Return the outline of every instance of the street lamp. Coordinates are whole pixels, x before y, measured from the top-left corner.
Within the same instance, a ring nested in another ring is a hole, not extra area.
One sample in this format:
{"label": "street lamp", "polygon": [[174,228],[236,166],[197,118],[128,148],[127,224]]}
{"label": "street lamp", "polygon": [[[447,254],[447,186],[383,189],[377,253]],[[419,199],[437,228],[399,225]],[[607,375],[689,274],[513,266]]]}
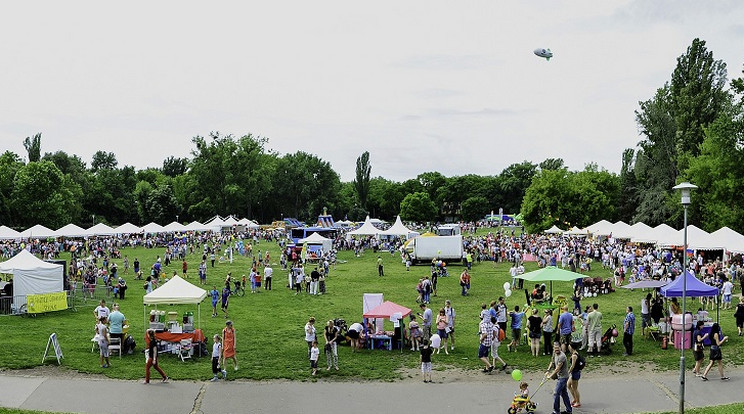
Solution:
{"label": "street lamp", "polygon": [[176,222],[179,222],[179,216],[180,215],[176,214]]}
{"label": "street lamp", "polygon": [[691,202],[691,190],[699,188],[688,182],[684,182],[672,188],[675,190],[679,190],[681,195],[681,201],[684,211],[684,239],[683,262],[683,270],[682,275],[683,279],[682,294],[682,325],[683,327],[681,343],[680,364],[680,392],[679,413],[684,414],[685,378],[685,341],[686,333],[684,329],[686,320],[686,290],[687,286],[686,282],[687,262],[687,209]]}

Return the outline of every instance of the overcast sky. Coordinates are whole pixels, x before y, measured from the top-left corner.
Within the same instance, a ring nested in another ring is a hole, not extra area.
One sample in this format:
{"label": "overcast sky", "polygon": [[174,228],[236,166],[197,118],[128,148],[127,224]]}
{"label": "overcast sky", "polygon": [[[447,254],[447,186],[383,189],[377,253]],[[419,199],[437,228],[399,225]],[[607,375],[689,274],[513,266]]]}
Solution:
{"label": "overcast sky", "polygon": [[[356,158],[365,150],[371,153],[372,175],[402,181],[426,171],[438,171],[448,176],[468,174],[495,175],[512,163],[562,157],[573,171],[592,161],[612,171],[619,171],[622,150],[639,142],[634,110],[669,79],[677,60],[696,36],[706,41],[715,58],[728,63],[729,79],[742,76],[744,57],[744,1],[379,1],[373,2],[335,1],[140,2],[56,1],[8,3],[0,16],[0,145],[26,158],[23,138],[42,132],[42,153],[62,150],[80,156],[89,164],[95,150],[114,151],[121,166],[159,167],[167,156],[189,157],[192,137],[215,131],[238,136],[250,133],[270,139],[267,147],[283,154],[303,150],[329,161],[345,182],[353,179]],[[532,53],[536,47],[550,48],[556,56],[548,62]]]}

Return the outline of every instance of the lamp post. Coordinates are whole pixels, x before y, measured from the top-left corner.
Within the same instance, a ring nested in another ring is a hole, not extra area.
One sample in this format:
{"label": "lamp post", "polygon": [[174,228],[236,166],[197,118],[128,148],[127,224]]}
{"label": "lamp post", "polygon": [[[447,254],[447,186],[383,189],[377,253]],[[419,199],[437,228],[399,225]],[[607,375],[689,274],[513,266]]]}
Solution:
{"label": "lamp post", "polygon": [[684,211],[684,234],[683,267],[682,278],[683,276],[682,297],[682,323],[683,329],[682,333],[680,359],[680,390],[679,413],[684,414],[685,378],[685,330],[684,330],[686,318],[686,288],[687,256],[687,209],[691,202],[690,199],[691,190],[699,188],[688,182],[684,182],[672,188],[675,190],[679,190],[681,195],[681,201]]}

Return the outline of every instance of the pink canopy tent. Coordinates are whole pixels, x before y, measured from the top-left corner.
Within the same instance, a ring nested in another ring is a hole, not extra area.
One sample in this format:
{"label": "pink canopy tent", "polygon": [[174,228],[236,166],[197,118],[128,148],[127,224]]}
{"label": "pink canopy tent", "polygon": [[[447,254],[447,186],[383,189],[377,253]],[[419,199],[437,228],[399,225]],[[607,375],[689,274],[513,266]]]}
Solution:
{"label": "pink canopy tent", "polygon": [[[367,321],[370,319],[392,319],[393,315],[399,316],[400,317],[396,323],[395,334],[392,338],[385,337],[391,340],[390,345],[388,349],[392,349],[394,344],[399,344],[402,353],[402,343],[403,337],[402,332],[404,328],[404,323],[403,319],[411,314],[412,310],[406,307],[402,306],[390,301],[386,301],[378,306],[368,311],[363,314],[364,320],[364,326],[365,334],[368,334],[367,327]],[[373,342],[375,337],[371,335]]]}
{"label": "pink canopy tent", "polygon": [[363,314],[363,318],[373,318],[371,319],[382,318],[389,319],[393,315],[397,313],[401,313],[401,318],[405,318],[407,316],[411,314],[412,310],[403,306],[402,306],[390,301],[385,301],[385,302]]}

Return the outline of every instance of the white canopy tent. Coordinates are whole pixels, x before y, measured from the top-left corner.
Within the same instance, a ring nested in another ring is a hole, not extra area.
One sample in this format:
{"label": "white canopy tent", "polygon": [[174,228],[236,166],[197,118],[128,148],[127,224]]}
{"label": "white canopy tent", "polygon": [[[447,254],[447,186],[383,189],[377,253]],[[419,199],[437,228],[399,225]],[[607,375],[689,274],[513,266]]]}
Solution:
{"label": "white canopy tent", "polygon": [[189,304],[194,304],[198,305],[198,320],[200,329],[201,310],[200,305],[207,295],[207,291],[197,286],[196,286],[176,275],[167,282],[143,297],[145,327],[148,327],[147,318],[147,305],[154,305]]}
{"label": "white canopy tent", "polygon": [[636,243],[656,243],[657,240],[654,229],[642,222],[638,222],[631,226],[632,234],[630,241]]}
{"label": "white canopy tent", "polygon": [[185,230],[188,231],[207,231],[210,229],[209,226],[203,224],[197,221],[194,221],[185,226]]}
{"label": "white canopy tent", "polygon": [[737,232],[725,226],[714,232],[710,236],[717,240],[720,240],[721,244],[726,245],[726,250],[731,252],[738,253],[744,253],[744,236]]}
{"label": "white canopy tent", "polygon": [[564,234],[576,236],[585,236],[588,234],[587,231],[574,226],[574,227],[564,232]]}
{"label": "white canopy tent", "polygon": [[[711,234],[691,224],[688,228],[688,248],[696,250],[725,250],[726,247],[723,245],[722,240],[711,237]],[[679,230],[679,237],[682,241],[684,238],[684,229]],[[681,244],[683,244],[683,240]]]}
{"label": "white canopy tent", "polygon": [[358,236],[366,235],[378,235],[381,231],[375,227],[373,225],[371,221],[369,216],[367,216],[365,221],[362,226],[358,229],[348,232],[347,235],[348,236],[360,235]]}
{"label": "white canopy tent", "polygon": [[119,234],[133,234],[142,233],[143,229],[131,223],[128,222],[124,224],[115,228],[116,233]]}
{"label": "white canopy tent", "polygon": [[611,234],[613,238],[618,239],[630,239],[632,236],[632,230],[630,225],[622,221],[618,221],[612,225],[612,229]]}
{"label": "white canopy tent", "polygon": [[116,230],[109,226],[103,223],[99,223],[86,230],[86,234],[89,236],[102,236],[113,235],[117,234]]}
{"label": "white canopy tent", "polygon": [[613,229],[613,224],[606,220],[602,220],[598,222],[586,227],[586,231],[587,230],[595,236],[607,236],[612,233]]}
{"label": "white canopy tent", "polygon": [[76,225],[71,223],[71,224],[66,225],[55,231],[56,237],[83,237],[87,236],[86,230]]}
{"label": "white canopy tent", "polygon": [[19,239],[21,238],[21,233],[14,230],[4,225],[0,226],[0,240]]}
{"label": "white canopy tent", "polygon": [[402,223],[400,216],[397,216],[395,221],[393,225],[388,229],[379,233],[379,235],[384,236],[405,236],[407,240],[418,235],[421,234],[408,228]]}
{"label": "white canopy tent", "polygon": [[27,229],[20,233],[21,238],[47,238],[56,236],[54,231],[42,225],[36,225],[28,229]]}
{"label": "white canopy tent", "polygon": [[562,230],[555,225],[552,226],[552,227],[548,229],[543,231],[544,233],[549,234],[563,234],[563,230]]}
{"label": "white canopy tent", "polygon": [[332,240],[324,237],[320,235],[316,232],[313,232],[310,236],[299,240],[300,243],[304,243],[308,252],[312,249],[309,248],[310,245],[319,246],[323,252],[329,252],[332,248]]}
{"label": "white canopy tent", "polygon": [[245,228],[252,229],[256,229],[260,227],[260,226],[257,222],[250,220],[246,218],[244,218],[240,220],[239,219],[238,224],[244,226]]}
{"label": "white canopy tent", "polygon": [[166,232],[179,232],[186,231],[186,226],[182,224],[175,221],[174,221],[163,227]]}
{"label": "white canopy tent", "polygon": [[153,222],[151,222],[143,227],[142,230],[143,228],[144,233],[164,233],[165,229],[161,226]]}
{"label": "white canopy tent", "polygon": [[0,263],[0,273],[13,274],[13,291],[15,308],[18,309],[26,303],[26,295],[61,292],[64,290],[63,267],[62,265],[45,262],[39,259],[28,251],[24,249],[10,259]]}

